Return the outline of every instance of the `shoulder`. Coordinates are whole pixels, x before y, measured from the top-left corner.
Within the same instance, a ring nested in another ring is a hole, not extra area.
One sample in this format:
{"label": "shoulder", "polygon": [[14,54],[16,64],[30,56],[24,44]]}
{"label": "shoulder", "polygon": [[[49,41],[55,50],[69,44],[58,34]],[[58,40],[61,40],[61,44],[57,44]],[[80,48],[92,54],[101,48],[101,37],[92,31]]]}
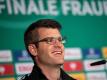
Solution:
{"label": "shoulder", "polygon": [[67,74],[65,71],[61,70],[61,72],[62,80],[77,80]]}

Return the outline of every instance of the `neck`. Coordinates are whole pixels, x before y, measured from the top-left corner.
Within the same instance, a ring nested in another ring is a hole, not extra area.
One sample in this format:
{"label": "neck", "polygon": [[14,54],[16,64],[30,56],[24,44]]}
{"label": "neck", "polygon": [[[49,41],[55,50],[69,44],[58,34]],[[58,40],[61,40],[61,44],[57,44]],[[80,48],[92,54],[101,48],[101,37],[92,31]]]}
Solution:
{"label": "neck", "polygon": [[44,75],[49,79],[47,80],[59,80],[60,78],[60,66],[55,66],[57,67],[53,66],[51,66],[47,65],[49,66],[43,65],[38,65],[42,71]]}

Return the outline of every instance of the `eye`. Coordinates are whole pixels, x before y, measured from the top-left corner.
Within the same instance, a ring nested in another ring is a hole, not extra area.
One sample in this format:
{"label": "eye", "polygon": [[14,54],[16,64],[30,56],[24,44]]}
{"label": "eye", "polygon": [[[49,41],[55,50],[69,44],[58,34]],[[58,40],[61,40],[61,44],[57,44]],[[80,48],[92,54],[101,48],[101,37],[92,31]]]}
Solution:
{"label": "eye", "polygon": [[53,37],[49,37],[48,39],[47,37],[47,41],[48,43],[53,42],[54,38]]}
{"label": "eye", "polygon": [[58,39],[59,43],[60,42],[63,40],[60,36]]}
{"label": "eye", "polygon": [[35,42],[36,44],[40,42],[45,42],[49,44],[54,44],[56,41],[57,39],[60,43],[64,44],[62,43],[66,43],[66,37],[47,37],[45,38]]}

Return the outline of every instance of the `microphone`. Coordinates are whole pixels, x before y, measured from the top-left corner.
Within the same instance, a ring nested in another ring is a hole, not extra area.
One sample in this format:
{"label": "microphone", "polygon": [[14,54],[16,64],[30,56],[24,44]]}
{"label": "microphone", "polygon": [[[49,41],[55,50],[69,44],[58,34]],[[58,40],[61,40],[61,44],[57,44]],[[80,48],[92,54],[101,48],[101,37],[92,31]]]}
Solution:
{"label": "microphone", "polygon": [[100,60],[102,61],[97,61],[90,64],[92,66],[100,65],[105,64],[106,64],[107,61],[105,60]]}

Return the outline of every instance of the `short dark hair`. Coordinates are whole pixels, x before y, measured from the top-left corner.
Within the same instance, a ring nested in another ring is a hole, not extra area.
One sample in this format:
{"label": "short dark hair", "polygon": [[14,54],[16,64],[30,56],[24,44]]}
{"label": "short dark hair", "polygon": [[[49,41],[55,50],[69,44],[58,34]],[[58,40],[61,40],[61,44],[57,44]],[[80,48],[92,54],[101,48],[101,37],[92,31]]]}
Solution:
{"label": "short dark hair", "polygon": [[[46,28],[57,28],[60,32],[61,27],[62,28],[60,24],[60,23],[55,20],[51,19],[41,19],[37,21],[32,23],[27,29],[24,34],[24,40],[25,46],[28,52],[29,52],[28,47],[28,45],[34,43],[36,41],[38,41],[39,37],[37,30],[39,28],[45,27]],[[34,57],[30,54],[30,55],[32,58]],[[32,32],[35,31],[35,33]]]}

